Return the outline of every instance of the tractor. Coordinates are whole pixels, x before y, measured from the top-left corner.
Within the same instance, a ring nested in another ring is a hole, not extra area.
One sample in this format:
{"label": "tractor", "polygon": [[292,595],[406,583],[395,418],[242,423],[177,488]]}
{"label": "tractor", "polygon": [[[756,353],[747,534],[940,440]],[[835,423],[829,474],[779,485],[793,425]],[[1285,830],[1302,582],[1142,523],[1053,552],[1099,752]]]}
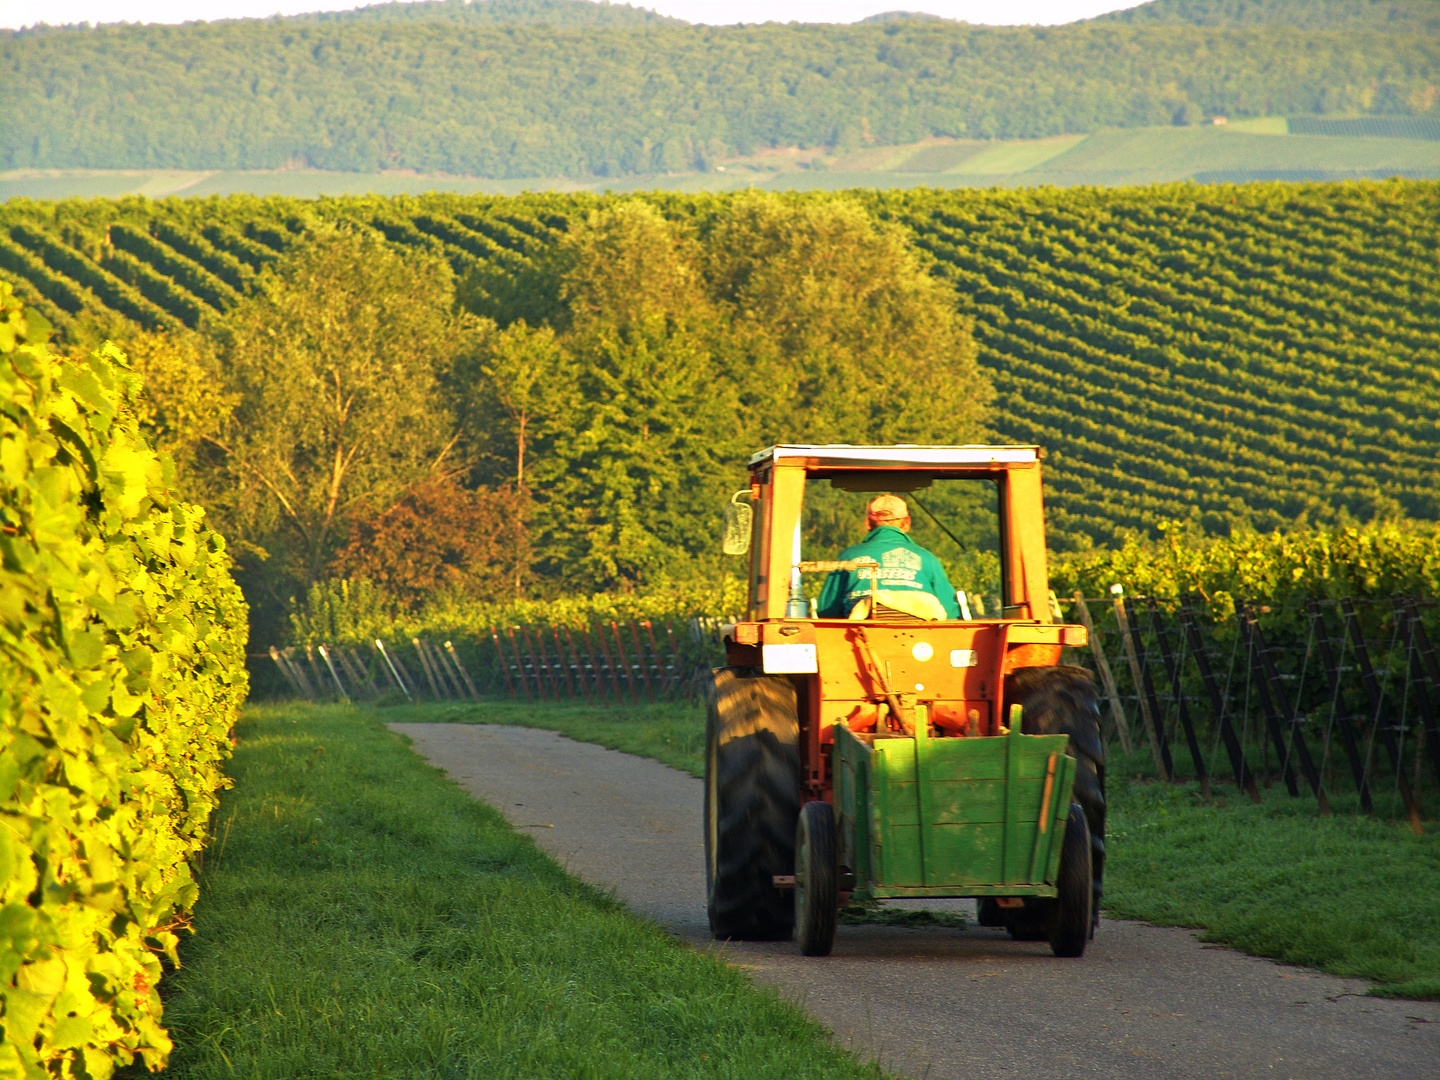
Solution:
{"label": "tractor", "polygon": [[[713,670],[707,693],[704,823],[708,918],[715,938],[750,940],[797,940],[804,955],[829,955],[842,906],[894,898],[976,897],[980,925],[1006,928],[1015,940],[1047,940],[1055,956],[1081,957],[1098,921],[1105,848],[1105,769],[1096,690],[1086,669],[1061,664],[1063,648],[1087,644],[1085,627],[1060,623],[1048,581],[1038,446],[906,446],[776,445],[749,459],[749,484],[726,504],[724,551],[750,557],[745,619],[722,627],[727,665]],[[859,519],[859,500],[876,493],[899,495],[924,508],[927,528],[948,540],[952,561],[965,560],[970,591],[957,590],[961,619],[925,619],[875,597],[841,617],[819,617],[811,597],[817,576],[844,569],[873,584],[880,574],[872,560],[805,559],[805,539]]]}

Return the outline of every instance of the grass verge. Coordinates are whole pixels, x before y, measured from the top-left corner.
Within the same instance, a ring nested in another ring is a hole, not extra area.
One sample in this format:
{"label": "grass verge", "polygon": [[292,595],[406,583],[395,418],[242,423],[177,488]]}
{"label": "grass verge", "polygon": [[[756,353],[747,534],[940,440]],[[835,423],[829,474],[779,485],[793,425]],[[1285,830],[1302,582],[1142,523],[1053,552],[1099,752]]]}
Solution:
{"label": "grass verge", "polygon": [[[1335,798],[1336,816],[1321,819],[1311,799],[1292,799],[1277,785],[1258,806],[1221,784],[1207,801],[1194,783],[1171,785],[1111,776],[1105,911],[1111,916],[1200,929],[1204,941],[1234,946],[1250,953],[1375,982],[1371,994],[1428,999],[1440,998],[1440,849],[1440,835],[1414,836],[1403,822],[1372,820],[1356,815],[1343,796]],[[675,704],[604,710],[586,706],[499,704],[417,706],[384,710],[388,719],[522,724],[552,729],[574,738],[653,758],[699,776],[703,771],[703,710],[693,705]]]}
{"label": "grass verge", "polygon": [[289,1080],[310,1077],[477,1078],[876,1077],[880,1074],[833,1047],[825,1030],[714,957],[688,949],[569,876],[492,809],[470,798],[382,726],[390,711],[290,705],[247,708],[231,770],[237,784],[224,800],[203,874],[194,935],[184,943],[183,968],[167,979],[166,1021],[178,1044],[168,1075]]}

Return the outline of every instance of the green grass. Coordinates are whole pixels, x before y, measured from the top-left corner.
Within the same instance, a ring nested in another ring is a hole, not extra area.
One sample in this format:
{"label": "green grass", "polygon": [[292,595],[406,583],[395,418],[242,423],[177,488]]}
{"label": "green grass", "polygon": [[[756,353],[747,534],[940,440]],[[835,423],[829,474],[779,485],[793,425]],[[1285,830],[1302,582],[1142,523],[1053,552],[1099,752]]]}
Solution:
{"label": "green grass", "polygon": [[485,1078],[857,1077],[880,1075],[832,1046],[828,1033],[770,991],[754,988],[742,973],[626,914],[615,901],[572,879],[492,809],[470,798],[384,728],[380,710],[290,705],[247,708],[231,772],[236,782],[217,815],[192,936],[183,944],[183,968],[166,979],[166,1020],[178,1045],[167,1076],[295,1079],[304,1077]]}
{"label": "green grass", "polygon": [[1108,915],[1203,929],[1202,940],[1231,945],[1257,955],[1375,981],[1371,993],[1395,997],[1440,998],[1440,838],[1432,831],[1417,838],[1404,821],[1372,820],[1337,807],[1334,818],[1319,818],[1313,800],[1290,798],[1278,784],[1256,806],[1230,788],[1216,788],[1219,797],[1204,801],[1194,783],[1174,785],[1134,780],[1110,784],[1106,908]]}
{"label": "green grass", "polygon": [[[1167,785],[1129,777],[1144,754],[1138,751],[1125,770],[1111,770],[1106,905],[1108,916],[1201,929],[1204,941],[1231,945],[1254,954],[1374,981],[1373,994],[1440,999],[1440,838],[1433,829],[1417,838],[1402,820],[1371,820],[1355,814],[1346,795],[1335,796],[1336,815],[1321,819],[1311,799],[1292,799],[1277,784],[1257,807],[1222,784],[1207,801],[1194,783]],[[509,703],[477,706],[423,706],[384,710],[398,720],[519,723],[556,730],[570,737],[654,758],[698,776],[702,774],[703,711],[695,705],[657,705],[628,710]]]}

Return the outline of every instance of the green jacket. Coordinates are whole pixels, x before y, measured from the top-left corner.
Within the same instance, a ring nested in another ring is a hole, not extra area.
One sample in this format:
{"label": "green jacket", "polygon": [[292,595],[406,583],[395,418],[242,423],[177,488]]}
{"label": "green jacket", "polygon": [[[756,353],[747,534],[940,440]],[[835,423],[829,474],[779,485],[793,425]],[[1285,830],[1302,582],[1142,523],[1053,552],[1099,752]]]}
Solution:
{"label": "green jacket", "polygon": [[[955,593],[939,560],[930,552],[917,544],[903,531],[891,526],[879,526],[872,530],[859,544],[846,549],[839,556],[840,562],[869,557],[881,565],[878,590],[912,590],[929,593],[938,599],[951,619],[958,619],[960,615]],[[818,616],[824,618],[845,618],[859,600],[871,594],[871,582],[852,571],[835,570],[826,577],[818,603]]]}

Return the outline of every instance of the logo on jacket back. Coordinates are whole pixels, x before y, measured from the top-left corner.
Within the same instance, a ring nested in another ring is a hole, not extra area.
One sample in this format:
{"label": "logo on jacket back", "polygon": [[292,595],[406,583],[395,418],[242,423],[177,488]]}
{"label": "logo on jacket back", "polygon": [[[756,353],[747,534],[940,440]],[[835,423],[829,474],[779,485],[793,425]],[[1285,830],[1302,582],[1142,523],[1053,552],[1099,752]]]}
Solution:
{"label": "logo on jacket back", "polygon": [[886,551],[881,556],[882,570],[880,576],[881,582],[899,584],[914,584],[924,562],[919,554],[904,548],[897,547]]}

